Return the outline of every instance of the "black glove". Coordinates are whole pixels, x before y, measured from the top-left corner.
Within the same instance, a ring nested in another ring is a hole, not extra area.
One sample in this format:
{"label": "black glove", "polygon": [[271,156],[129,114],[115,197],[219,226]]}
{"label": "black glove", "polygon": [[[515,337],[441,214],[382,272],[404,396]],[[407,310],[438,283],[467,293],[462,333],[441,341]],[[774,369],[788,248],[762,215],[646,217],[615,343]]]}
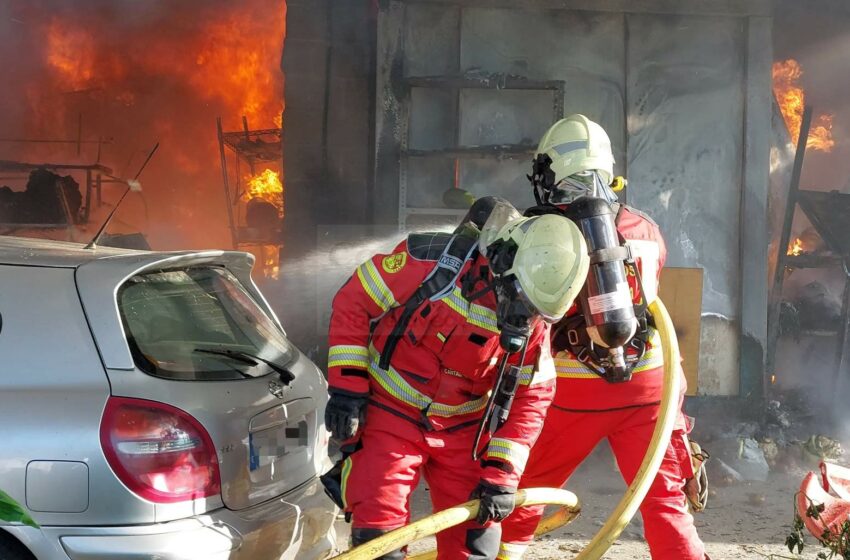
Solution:
{"label": "black glove", "polygon": [[325,423],[333,438],[339,441],[344,441],[353,437],[365,424],[366,405],[368,401],[368,397],[357,397],[331,391],[325,414]]}
{"label": "black glove", "polygon": [[470,497],[471,499],[480,498],[480,506],[476,520],[478,524],[483,525],[489,520],[493,520],[499,522],[506,518],[515,509],[515,489],[508,487],[495,485],[482,480],[475,489]]}

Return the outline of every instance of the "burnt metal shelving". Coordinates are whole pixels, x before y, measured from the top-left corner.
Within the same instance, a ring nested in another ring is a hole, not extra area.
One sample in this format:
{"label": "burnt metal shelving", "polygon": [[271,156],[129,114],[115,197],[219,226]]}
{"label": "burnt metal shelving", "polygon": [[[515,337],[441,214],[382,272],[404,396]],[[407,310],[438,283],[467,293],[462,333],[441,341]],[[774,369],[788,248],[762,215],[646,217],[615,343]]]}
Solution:
{"label": "burnt metal shelving", "polygon": [[[837,336],[834,385],[838,383],[841,373],[847,369],[850,346],[850,233],[846,221],[850,213],[850,195],[834,191],[828,192],[805,190],[799,188],[802,166],[812,118],[812,107],[806,107],[803,115],[782,229],[780,239],[768,317],[769,330],[765,380],[769,379],[774,372],[776,360],[776,350],[781,333],[780,324],[780,306],[782,302],[782,290],[788,271],[800,268],[833,268],[841,265],[845,274],[840,323],[837,329],[803,329],[800,335],[825,337]],[[811,254],[789,255],[788,251],[794,214],[798,205],[829,250],[831,254]],[[768,388],[765,382],[765,395]]]}
{"label": "burnt metal shelving", "polygon": [[[0,138],[0,144],[14,144],[35,145],[40,144],[63,145],[75,147],[77,159],[82,155],[83,146],[96,145],[96,163],[88,164],[65,162],[50,162],[36,163],[6,160],[0,160],[0,173],[7,174],[3,179],[21,179],[34,170],[43,169],[54,171],[85,171],[85,188],[81,218],[83,223],[88,223],[92,207],[92,194],[96,196],[97,207],[102,204],[102,185],[109,183],[124,183],[122,179],[114,177],[112,169],[100,164],[102,148],[113,143],[113,139],[100,137],[96,139],[83,138],[83,116],[81,112],[78,116],[75,138]],[[66,221],[61,223],[45,224],[22,224],[16,223],[0,224],[2,228],[19,229],[35,228],[40,229],[52,229],[71,228],[76,224],[68,209],[68,202],[65,198],[64,192],[59,189],[61,202],[65,209]]]}
{"label": "burnt metal shelving", "polygon": [[[563,117],[565,82],[561,80],[534,80],[514,75],[468,72],[459,75],[414,76],[403,79],[404,93],[402,100],[402,124],[399,175],[399,225],[403,230],[406,226],[408,217],[413,215],[438,216],[462,216],[466,209],[416,207],[408,205],[408,167],[410,159],[421,158],[443,158],[455,161],[455,187],[458,187],[460,160],[494,159],[498,161],[533,156],[537,145],[527,144],[465,145],[460,142],[460,95],[463,90],[470,89],[544,91],[552,92],[553,121]],[[414,88],[429,88],[453,92],[455,113],[453,136],[455,145],[434,149],[409,149],[409,126],[411,107],[411,93]]]}
{"label": "burnt metal shelving", "polygon": [[449,157],[457,159],[475,159],[491,157],[502,159],[514,159],[534,154],[536,146],[532,145],[516,145],[507,144],[503,145],[471,146],[429,150],[423,150],[409,149],[401,155],[408,157]]}
{"label": "burnt metal shelving", "polygon": [[[238,248],[243,245],[280,245],[282,241],[282,230],[280,226],[271,232],[260,232],[252,228],[240,225],[236,211],[243,194],[241,163],[247,163],[251,176],[257,175],[257,163],[274,163],[279,164],[282,160],[282,128],[249,130],[247,118],[242,116],[243,130],[227,132],[223,130],[221,117],[217,117],[217,127],[224,192],[233,247]],[[231,185],[228,169],[226,152],[229,148],[235,155],[235,182]]]}

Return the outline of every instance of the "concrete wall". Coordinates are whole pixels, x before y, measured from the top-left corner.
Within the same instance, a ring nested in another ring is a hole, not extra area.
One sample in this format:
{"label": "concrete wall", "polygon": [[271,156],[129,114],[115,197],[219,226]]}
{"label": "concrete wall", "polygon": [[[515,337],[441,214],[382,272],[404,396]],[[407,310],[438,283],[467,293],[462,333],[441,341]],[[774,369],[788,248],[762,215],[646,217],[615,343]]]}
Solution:
{"label": "concrete wall", "polygon": [[371,222],[373,162],[375,12],[371,0],[287,0],[287,32],[282,62],[286,80],[283,147],[284,153],[286,215],[284,220],[285,244],[279,281],[266,283],[264,290],[294,342],[320,363],[324,363],[327,321],[331,297],[358,262],[331,263],[333,255],[319,255],[314,251],[326,248],[328,236],[337,237],[343,232],[355,238],[369,231]]}
{"label": "concrete wall", "polygon": [[370,0],[287,0],[287,32],[282,63],[286,81],[286,108],[284,116],[284,156],[286,187],[286,238],[290,256],[314,248],[324,229],[332,225],[364,224],[370,221],[373,146],[371,133],[374,121],[373,68],[374,60],[375,14]]}

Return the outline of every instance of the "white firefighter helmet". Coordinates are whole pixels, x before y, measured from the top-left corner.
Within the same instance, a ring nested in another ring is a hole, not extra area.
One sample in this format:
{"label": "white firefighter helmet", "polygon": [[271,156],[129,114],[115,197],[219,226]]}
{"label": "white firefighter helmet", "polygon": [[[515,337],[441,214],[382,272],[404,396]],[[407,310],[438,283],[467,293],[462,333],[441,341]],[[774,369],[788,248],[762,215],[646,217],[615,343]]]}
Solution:
{"label": "white firefighter helmet", "polygon": [[585,195],[600,197],[612,202],[617,200],[613,190],[609,186],[614,181],[613,169],[614,159],[610,139],[602,127],[581,114],[573,114],[555,123],[542,137],[537,148],[538,160],[543,155],[551,159],[549,166],[551,172],[542,186],[546,201],[555,204],[572,202],[575,198]]}
{"label": "white firefighter helmet", "polygon": [[614,159],[610,139],[602,127],[581,114],[573,114],[557,122],[542,136],[536,152],[547,154],[552,160],[551,168],[555,173],[555,184],[576,173],[597,170],[607,186],[613,181],[613,169]]}
{"label": "white firefighter helmet", "polygon": [[571,220],[559,215],[550,214],[518,219],[503,226],[496,239],[491,245],[487,255],[491,257],[491,268],[503,278],[514,277],[518,296],[546,321],[553,322],[560,320],[572,305],[585,281],[589,266],[589,258],[586,243],[580,230]]}

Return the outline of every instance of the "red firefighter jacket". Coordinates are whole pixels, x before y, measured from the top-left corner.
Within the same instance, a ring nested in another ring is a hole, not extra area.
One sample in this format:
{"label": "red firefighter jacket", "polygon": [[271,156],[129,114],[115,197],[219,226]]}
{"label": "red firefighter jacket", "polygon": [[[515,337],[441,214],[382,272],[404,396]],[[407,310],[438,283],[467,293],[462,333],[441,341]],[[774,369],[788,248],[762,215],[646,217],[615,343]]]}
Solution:
{"label": "red firefighter jacket", "polygon": [[[663,383],[663,359],[659,334],[651,327],[645,356],[636,364],[631,381],[620,383],[609,383],[593,372],[566,349],[552,347],[558,380],[554,405],[571,410],[606,410],[658,402],[661,396]],[[659,277],[667,255],[666,246],[657,224],[644,214],[630,207],[622,205],[615,221],[620,238],[630,247],[641,277],[640,285],[633,271],[628,271],[628,280],[634,304],[639,304],[644,297],[648,305],[657,298]],[[582,312],[580,306],[574,305],[567,316]]]}
{"label": "red firefighter jacket", "polygon": [[[444,298],[423,303],[414,313],[402,337],[398,342],[387,370],[379,368],[379,356],[402,311],[402,307],[434,268],[450,236],[446,234],[413,234],[390,254],[378,254],[361,265],[334,298],[329,333],[329,382],[331,390],[356,395],[369,395],[371,404],[405,418],[425,430],[448,430],[476,424],[481,417],[497,376],[499,363],[504,354],[500,344],[495,310],[496,300],[492,291],[474,301],[466,300],[460,284],[467,274],[479,279],[469,293],[474,293],[486,285],[489,275],[485,260],[481,255],[468,259],[452,291]],[[521,374],[520,384],[507,422],[492,435],[483,458],[487,466],[483,478],[495,484],[515,487],[524,469],[530,448],[538,436],[548,407],[554,395],[554,366],[549,350],[549,327],[541,322],[533,329]],[[509,363],[518,363],[519,353],[509,358]]]}

